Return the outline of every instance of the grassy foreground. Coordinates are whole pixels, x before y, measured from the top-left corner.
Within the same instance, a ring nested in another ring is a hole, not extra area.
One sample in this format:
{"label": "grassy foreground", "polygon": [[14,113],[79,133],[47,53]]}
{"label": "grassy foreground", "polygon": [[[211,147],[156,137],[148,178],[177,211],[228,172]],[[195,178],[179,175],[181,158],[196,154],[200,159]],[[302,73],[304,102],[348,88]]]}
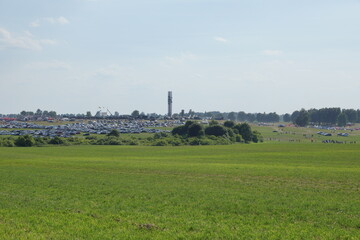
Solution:
{"label": "grassy foreground", "polygon": [[358,145],[290,144],[240,144],[224,146],[166,147],[112,146],[84,146],[29,148],[0,148],[0,239],[360,239],[360,149]]}

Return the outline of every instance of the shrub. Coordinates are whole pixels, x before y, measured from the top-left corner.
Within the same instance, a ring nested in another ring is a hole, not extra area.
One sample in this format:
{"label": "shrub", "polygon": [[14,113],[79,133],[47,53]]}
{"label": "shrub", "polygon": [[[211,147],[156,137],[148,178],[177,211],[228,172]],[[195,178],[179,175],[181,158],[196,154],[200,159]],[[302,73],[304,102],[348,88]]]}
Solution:
{"label": "shrub", "polygon": [[167,146],[168,145],[167,141],[166,141],[162,139],[160,140],[159,140],[153,143],[153,146]]}
{"label": "shrub", "polygon": [[228,121],[230,120],[226,121],[225,120],[224,125],[225,127],[232,128],[235,126],[235,122],[233,121]]}
{"label": "shrub", "polygon": [[23,147],[30,147],[35,145],[35,141],[33,137],[29,135],[23,135],[25,136],[20,136],[16,139],[14,143],[15,143],[16,146]]}
{"label": "shrub", "polygon": [[5,138],[1,140],[0,138],[0,146],[7,147],[15,147],[14,140],[11,138]]}
{"label": "shrub", "polygon": [[189,137],[199,137],[204,135],[204,131],[202,127],[199,123],[193,122],[195,123],[191,124],[188,128],[188,131],[187,132]]}
{"label": "shrub", "polygon": [[244,142],[244,141],[241,135],[239,134],[238,133],[235,137],[235,141],[238,142]]}
{"label": "shrub", "polygon": [[200,139],[196,138],[189,138],[188,141],[189,145],[200,145]]}
{"label": "shrub", "polygon": [[173,128],[172,133],[171,131],[172,135],[179,135],[183,136],[187,134],[187,128],[184,124],[184,126],[180,126]]}
{"label": "shrub", "polygon": [[205,130],[205,134],[208,135],[219,136],[223,136],[227,133],[226,128],[220,125],[214,125],[207,127]]}
{"label": "shrub", "polygon": [[64,140],[57,136],[55,136],[55,137],[51,139],[48,143],[51,144],[57,145],[64,144],[65,142]]}
{"label": "shrub", "polygon": [[106,135],[109,136],[119,137],[120,135],[119,131],[115,129],[111,130],[112,131],[108,134]]}

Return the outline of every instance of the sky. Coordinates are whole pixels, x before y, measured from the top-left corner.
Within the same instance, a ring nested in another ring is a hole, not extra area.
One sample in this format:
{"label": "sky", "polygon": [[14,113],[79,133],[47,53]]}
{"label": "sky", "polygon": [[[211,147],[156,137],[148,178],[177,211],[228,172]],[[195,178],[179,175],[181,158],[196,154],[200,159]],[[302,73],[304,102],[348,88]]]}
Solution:
{"label": "sky", "polygon": [[21,111],[54,110],[59,113],[95,113],[101,106],[126,115],[136,109],[141,112],[167,114],[167,91],[173,91],[173,111],[178,114],[181,110],[230,112],[230,111],[291,113],[296,110],[327,107],[360,108],[360,0],[271,0],[64,0],[0,0],[0,114],[17,113]]}

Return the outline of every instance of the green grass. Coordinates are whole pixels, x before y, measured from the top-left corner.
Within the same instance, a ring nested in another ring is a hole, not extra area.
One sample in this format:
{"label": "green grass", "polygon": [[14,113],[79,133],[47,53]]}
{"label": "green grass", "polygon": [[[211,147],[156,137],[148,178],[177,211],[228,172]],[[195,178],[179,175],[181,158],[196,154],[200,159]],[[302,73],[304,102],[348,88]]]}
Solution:
{"label": "green grass", "polygon": [[103,146],[85,146],[30,148],[0,148],[0,239],[360,239],[360,150],[358,145],[294,144],[268,144],[186,147]]}

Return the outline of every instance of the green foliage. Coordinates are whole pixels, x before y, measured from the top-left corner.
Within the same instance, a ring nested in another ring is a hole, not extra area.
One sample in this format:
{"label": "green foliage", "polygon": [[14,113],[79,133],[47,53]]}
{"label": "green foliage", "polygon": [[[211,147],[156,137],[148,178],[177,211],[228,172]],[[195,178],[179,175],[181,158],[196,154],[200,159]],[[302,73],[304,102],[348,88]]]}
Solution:
{"label": "green foliage", "polygon": [[119,131],[115,129],[111,130],[112,131],[108,134],[106,135],[109,136],[119,137],[120,135]]}
{"label": "green foliage", "polygon": [[55,136],[55,137],[51,139],[48,143],[50,144],[57,145],[64,144],[65,142],[63,139],[57,136]]}
{"label": "green foliage", "polygon": [[7,138],[0,138],[0,146],[3,147],[15,147],[14,139],[10,137],[5,137]]}
{"label": "green foliage", "polygon": [[254,143],[263,142],[263,138],[260,132],[255,130],[254,132],[253,130],[252,136],[252,140]]}
{"label": "green foliage", "polygon": [[178,126],[174,128],[173,129],[171,133],[173,134],[171,135],[178,135],[185,136],[187,133],[187,128],[184,124],[183,126]]}
{"label": "green foliage", "polygon": [[234,128],[238,130],[239,133],[242,137],[247,144],[253,140],[253,134],[250,125],[246,123],[241,123],[243,124],[237,124]]}
{"label": "green foliage", "polygon": [[192,123],[188,128],[187,132],[189,137],[199,137],[204,135],[204,131],[202,127],[199,123],[195,122],[196,123]]}
{"label": "green foliage", "polygon": [[14,143],[15,143],[16,146],[21,147],[31,147],[35,145],[35,141],[33,137],[29,135],[23,135],[25,136],[20,136],[16,139]]}
{"label": "green foliage", "polygon": [[156,141],[153,143],[153,146],[167,146],[168,144],[168,142],[167,141],[163,139],[160,139]]}
{"label": "green foliage", "polygon": [[238,133],[235,137],[235,141],[239,143],[245,142],[244,141],[241,135],[239,134]]}
{"label": "green foliage", "polygon": [[215,120],[211,120],[209,123],[209,126],[218,125],[219,125],[219,122]]}
{"label": "green foliage", "polygon": [[235,126],[235,122],[233,121],[228,121],[230,120],[226,121],[225,120],[224,125],[225,127],[232,128]]}
{"label": "green foliage", "polygon": [[224,136],[227,132],[226,128],[220,125],[212,125],[207,127],[206,126],[205,133],[207,135],[220,136]]}
{"label": "green foliage", "polygon": [[337,125],[341,127],[347,126],[346,125],[348,121],[347,115],[345,113],[341,113],[337,118]]}
{"label": "green foliage", "polygon": [[309,122],[309,114],[306,110],[302,109],[297,116],[294,121],[295,124],[301,127],[307,126]]}

